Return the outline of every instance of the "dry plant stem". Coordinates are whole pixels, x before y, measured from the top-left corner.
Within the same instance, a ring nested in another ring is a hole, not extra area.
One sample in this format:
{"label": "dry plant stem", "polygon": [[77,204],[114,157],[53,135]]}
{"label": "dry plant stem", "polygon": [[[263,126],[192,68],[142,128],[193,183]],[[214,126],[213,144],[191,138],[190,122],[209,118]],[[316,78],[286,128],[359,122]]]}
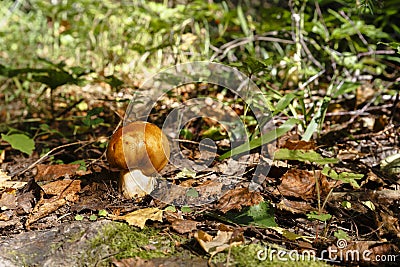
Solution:
{"label": "dry plant stem", "polygon": [[[218,51],[211,57],[210,61],[217,59],[221,60],[221,59],[225,58],[229,51],[237,47],[239,47],[255,41],[264,41],[278,43],[292,44],[295,43],[291,40],[288,40],[274,37],[264,36],[258,36],[257,35],[243,38],[239,38],[225,44],[219,48],[217,48],[213,49]],[[222,51],[222,55],[218,56],[219,55]]]}
{"label": "dry plant stem", "polygon": [[88,143],[93,142],[95,141],[80,141],[72,143],[71,143],[59,146],[52,149],[36,161],[29,166],[23,170],[19,172],[9,174],[11,175],[9,176],[20,175],[33,168],[38,164],[42,162],[48,158],[52,153],[58,150],[63,148],[81,144],[85,144]]}
{"label": "dry plant stem", "polygon": [[[371,52],[373,52],[374,51],[370,48],[368,43],[364,37],[359,30],[357,30],[357,34],[362,42],[363,42],[364,45],[367,46],[368,50]],[[357,28],[354,22],[346,15],[344,11],[340,10],[342,11],[339,11],[339,14],[345,18],[345,19],[349,21],[352,26],[356,29],[357,29]]]}

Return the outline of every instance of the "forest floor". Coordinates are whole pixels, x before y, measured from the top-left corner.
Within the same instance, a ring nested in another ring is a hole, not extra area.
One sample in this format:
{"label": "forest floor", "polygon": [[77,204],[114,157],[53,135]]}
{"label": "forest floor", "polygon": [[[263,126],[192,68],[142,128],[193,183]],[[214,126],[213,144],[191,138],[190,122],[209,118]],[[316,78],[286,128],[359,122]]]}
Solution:
{"label": "forest floor", "polygon": [[[358,265],[398,265],[400,241],[400,156],[400,105],[398,96],[382,96],[368,83],[359,87],[355,96],[337,103],[329,109],[320,135],[313,141],[302,141],[295,126],[275,142],[266,144],[266,149],[279,156],[271,160],[263,158],[262,150],[255,148],[245,155],[210,161],[199,150],[200,141],[207,137],[217,140],[217,155],[224,149],[226,134],[216,121],[199,118],[185,124],[186,133],[180,137],[171,155],[181,154],[205,167],[198,171],[178,167],[179,159],[162,170],[161,175],[172,184],[192,189],[185,200],[170,188],[158,188],[160,194],[168,194],[168,202],[157,200],[157,193],[138,200],[125,200],[118,191],[118,173],[110,171],[105,155],[107,142],[125,113],[128,101],[124,97],[133,93],[136,88],[126,88],[117,93],[107,84],[86,87],[66,86],[61,94],[53,93],[54,110],[46,109],[48,98],[31,106],[32,113],[29,120],[16,122],[14,127],[36,129],[35,150],[29,157],[13,148],[6,142],[1,142],[0,205],[0,266],[189,266],[274,266],[278,265],[316,266],[349,264]],[[235,97],[229,94],[221,95],[221,90],[204,85],[182,87],[158,102],[148,120],[161,127],[166,115],[175,102],[201,95],[222,99],[226,104]],[[14,101],[4,108],[9,111],[18,109],[22,102]],[[311,260],[301,256],[306,252],[314,254],[318,259]],[[278,126],[287,118],[280,116],[273,121]],[[210,111],[218,113],[218,108],[210,106]],[[243,112],[243,107],[237,107],[239,114]],[[58,115],[49,120],[53,113]]]}

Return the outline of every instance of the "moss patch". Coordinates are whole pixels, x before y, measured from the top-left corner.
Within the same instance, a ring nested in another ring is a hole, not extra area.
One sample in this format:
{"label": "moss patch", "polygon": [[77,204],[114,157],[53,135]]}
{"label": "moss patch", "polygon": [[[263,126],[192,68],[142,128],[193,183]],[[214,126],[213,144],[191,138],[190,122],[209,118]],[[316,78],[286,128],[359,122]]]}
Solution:
{"label": "moss patch", "polygon": [[147,227],[142,230],[128,225],[124,223],[110,223],[101,230],[97,236],[88,241],[88,252],[83,255],[82,260],[84,262],[99,263],[100,261],[104,263],[110,262],[112,257],[118,259],[139,257],[143,259],[164,258],[162,257],[180,256],[182,250],[176,245],[184,241],[183,238],[172,233],[165,234],[159,230]]}
{"label": "moss patch", "polygon": [[[194,255],[177,244],[185,244],[192,247],[193,242],[172,233],[164,233],[157,229],[147,227],[142,230],[128,225],[124,223],[116,223],[115,222],[106,225],[97,236],[88,241],[88,248],[80,261],[89,265],[108,266],[113,256],[117,259],[132,258],[138,257],[144,259],[155,259],[166,258],[171,259],[175,258],[184,259],[190,262],[195,258],[199,259],[202,258]],[[276,254],[271,258],[267,258],[263,260],[258,259],[259,250],[264,252],[267,245],[259,244],[249,244],[236,247],[232,247],[230,252],[226,251],[220,252],[212,258],[212,262],[218,266],[225,265],[228,261],[230,266],[297,266],[312,267],[331,266],[322,261],[306,260],[290,260],[287,255],[285,260],[278,260]],[[282,251],[284,249],[274,245],[269,245],[269,248]]]}

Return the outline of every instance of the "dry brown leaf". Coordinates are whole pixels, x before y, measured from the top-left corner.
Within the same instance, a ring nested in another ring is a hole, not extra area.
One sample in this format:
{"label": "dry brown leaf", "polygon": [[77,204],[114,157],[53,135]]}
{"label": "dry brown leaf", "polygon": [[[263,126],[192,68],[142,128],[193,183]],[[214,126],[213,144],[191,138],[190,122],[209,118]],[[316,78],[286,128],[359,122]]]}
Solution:
{"label": "dry brown leaf", "polygon": [[37,168],[37,173],[35,177],[35,181],[39,182],[40,181],[50,181],[55,180],[61,177],[70,178],[76,175],[81,176],[88,173],[79,169],[81,165],[79,164],[67,164],[49,165],[39,164],[35,167]]}
{"label": "dry brown leaf", "polygon": [[380,218],[383,227],[379,229],[381,230],[380,231],[381,235],[385,235],[388,233],[394,234],[395,235],[400,238],[400,231],[399,220],[393,216],[384,212],[380,212]]}
{"label": "dry brown leaf", "polygon": [[111,218],[115,220],[122,220],[126,221],[129,225],[133,225],[143,229],[147,220],[159,221],[162,222],[163,211],[157,208],[145,208],[143,209],[137,210],[128,214],[121,216],[110,215]]}
{"label": "dry brown leaf", "polygon": [[4,172],[0,167],[0,189],[8,188],[12,188],[16,189],[21,188],[26,185],[26,182],[10,181],[11,179],[11,177],[6,174],[8,173]]}
{"label": "dry brown leaf", "polygon": [[347,160],[354,160],[364,156],[364,154],[357,150],[352,148],[348,148],[350,149],[343,149],[338,152],[337,158],[342,161]]}
{"label": "dry brown leaf", "polygon": [[0,221],[8,221],[13,217],[14,213],[14,212],[10,210],[6,210],[8,211],[5,211],[1,213],[0,214]]}
{"label": "dry brown leaf", "polygon": [[62,181],[57,181],[47,184],[42,187],[44,194],[48,195],[52,195],[54,196],[46,199],[42,197],[41,199],[35,207],[32,214],[30,214],[26,222],[26,226],[29,227],[34,222],[48,215],[64,205],[69,202],[75,202],[79,199],[77,194],[81,188],[80,183],[82,182],[79,180],[60,180]]}
{"label": "dry brown leaf", "polygon": [[243,206],[253,206],[258,204],[263,201],[263,198],[259,192],[249,192],[249,188],[239,188],[237,189],[229,190],[225,195],[221,197],[216,207],[216,208],[224,213],[230,210],[238,210],[240,211]]}
{"label": "dry brown leaf", "polygon": [[311,211],[315,210],[310,204],[304,201],[297,201],[289,200],[285,198],[284,198],[277,204],[277,208],[283,210],[285,210],[296,214],[297,213],[303,214]]}
{"label": "dry brown leaf", "polygon": [[320,171],[311,171],[294,169],[290,169],[283,175],[281,183],[278,187],[279,192],[284,196],[289,196],[299,198],[306,200],[309,199],[313,199],[317,197],[316,188],[316,175],[319,182],[319,189],[322,195],[326,195],[330,190],[334,186],[335,182],[329,183],[326,178],[326,176],[322,175]]}
{"label": "dry brown leaf", "polygon": [[177,232],[181,234],[191,232],[196,229],[197,229],[197,226],[198,222],[191,220],[184,220],[178,219],[174,221],[173,220],[171,227]]}
{"label": "dry brown leaf", "polygon": [[199,231],[195,233],[195,237],[198,242],[203,249],[212,256],[232,246],[236,246],[241,244],[244,242],[242,241],[236,241],[232,239],[234,232],[222,231],[218,231],[216,236],[214,237],[201,230],[199,230]]}
{"label": "dry brown leaf", "polygon": [[4,192],[1,197],[0,200],[0,206],[1,210],[14,209],[18,208],[17,207],[17,198],[15,194],[15,189],[14,191],[8,192]]}
{"label": "dry brown leaf", "polygon": [[315,150],[315,142],[313,141],[295,140],[287,139],[283,146],[280,148],[286,148],[290,150]]}
{"label": "dry brown leaf", "polygon": [[223,184],[217,181],[213,180],[212,181],[212,176],[208,177],[211,179],[206,181],[200,185],[194,188],[198,191],[200,196],[208,196],[210,197],[217,196],[221,193]]}

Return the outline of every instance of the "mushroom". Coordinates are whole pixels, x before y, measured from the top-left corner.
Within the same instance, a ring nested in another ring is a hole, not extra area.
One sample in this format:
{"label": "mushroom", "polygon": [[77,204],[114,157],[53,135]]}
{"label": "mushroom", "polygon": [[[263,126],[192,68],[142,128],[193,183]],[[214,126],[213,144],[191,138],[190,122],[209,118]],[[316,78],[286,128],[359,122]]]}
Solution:
{"label": "mushroom", "polygon": [[170,154],[170,149],[168,140],[165,134],[154,124],[142,121],[137,121],[128,124],[118,129],[112,136],[108,145],[107,152],[107,159],[111,168],[119,169],[120,173],[119,188],[125,198],[140,198],[148,194],[154,189],[155,179],[152,175],[160,171],[168,162]]}

